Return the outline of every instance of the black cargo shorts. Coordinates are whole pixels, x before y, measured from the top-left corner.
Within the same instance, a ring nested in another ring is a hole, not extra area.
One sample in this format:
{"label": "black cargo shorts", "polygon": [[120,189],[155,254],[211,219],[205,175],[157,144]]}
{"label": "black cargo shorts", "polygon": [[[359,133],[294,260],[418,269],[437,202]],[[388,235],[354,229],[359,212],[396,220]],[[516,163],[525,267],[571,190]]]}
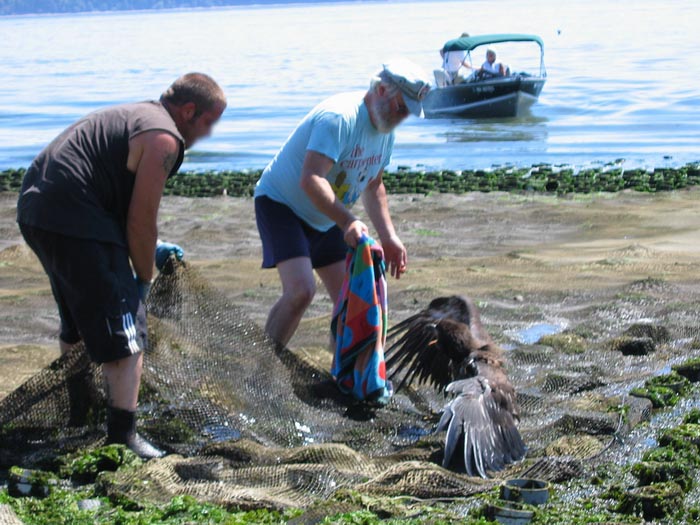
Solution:
{"label": "black cargo shorts", "polygon": [[48,276],[61,320],[60,338],[66,343],[71,344],[83,340],[91,359],[99,364],[126,358],[146,349],[147,341],[146,310],[140,299],[129,261],[127,248],[114,244],[68,236],[20,224],[20,229],[28,245],[36,253]]}

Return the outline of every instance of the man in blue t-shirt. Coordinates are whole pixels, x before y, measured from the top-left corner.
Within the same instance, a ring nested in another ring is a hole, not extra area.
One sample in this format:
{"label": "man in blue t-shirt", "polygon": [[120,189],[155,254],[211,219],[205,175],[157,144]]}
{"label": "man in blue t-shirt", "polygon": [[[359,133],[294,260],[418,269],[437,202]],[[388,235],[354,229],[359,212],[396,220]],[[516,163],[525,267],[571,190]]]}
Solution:
{"label": "man in blue t-shirt", "polygon": [[351,208],[361,195],[366,212],[378,233],[390,274],[398,279],[405,272],[407,261],[406,249],[396,233],[389,213],[382,173],[390,161],[394,140],[394,128],[410,114],[422,115],[422,101],[430,87],[420,69],[409,61],[401,60],[386,65],[372,80],[368,91],[336,95],[320,103],[300,123],[262,174],[255,191],[256,220],[263,247],[263,268],[277,267],[282,283],[282,295],[270,312],[265,329],[274,340],[284,345],[289,342],[315,293],[315,269],[335,304],[340,293],[344,275],[344,261],[348,245],[354,247],[363,234],[368,234],[368,227],[352,213]]}

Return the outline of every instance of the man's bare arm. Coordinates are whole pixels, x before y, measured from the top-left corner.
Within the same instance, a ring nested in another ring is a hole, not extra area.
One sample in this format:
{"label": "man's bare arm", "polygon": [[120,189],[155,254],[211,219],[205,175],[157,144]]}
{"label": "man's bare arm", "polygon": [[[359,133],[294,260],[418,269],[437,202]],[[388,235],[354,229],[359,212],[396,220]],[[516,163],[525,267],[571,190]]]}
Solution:
{"label": "man's bare arm", "polygon": [[362,196],[364,207],[382,242],[396,234],[392,220],[389,211],[386,190],[382,179],[383,169],[377,177],[370,182],[365,189]]}
{"label": "man's bare arm", "polygon": [[141,148],[141,154],[135,170],[136,176],[127,218],[127,238],[130,258],[137,276],[144,281],[151,281],[153,274],[154,259],[157,236],[157,220],[158,210],[165,183],[179,156],[180,142],[172,135],[166,132],[154,131],[145,133],[134,139],[138,141],[135,147]]}
{"label": "man's bare arm", "polygon": [[326,177],[333,165],[333,160],[317,152],[307,151],[302,169],[300,185],[315,206],[339,226],[343,232],[345,241],[349,245],[354,247],[361,236],[367,233],[367,226],[354,216],[337,197]]}
{"label": "man's bare arm", "polygon": [[355,219],[354,215],[340,202],[327,179],[325,178],[333,166],[334,161],[322,154],[314,151],[307,151],[302,169],[300,184],[302,188],[317,209],[334,221],[339,227],[343,228]]}
{"label": "man's bare arm", "polygon": [[378,233],[390,274],[398,279],[406,270],[408,262],[406,249],[396,233],[389,211],[386,190],[383,180],[383,170],[377,177],[368,184],[363,193],[363,203],[369,217]]}

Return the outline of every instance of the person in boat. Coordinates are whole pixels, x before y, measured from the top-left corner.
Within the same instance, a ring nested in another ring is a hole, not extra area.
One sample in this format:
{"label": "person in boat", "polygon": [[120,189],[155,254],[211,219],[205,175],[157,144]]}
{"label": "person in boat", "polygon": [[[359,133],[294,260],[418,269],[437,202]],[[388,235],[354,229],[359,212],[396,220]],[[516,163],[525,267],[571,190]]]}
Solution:
{"label": "person in boat", "polygon": [[450,84],[458,83],[462,77],[459,72],[464,68],[471,69],[471,65],[466,61],[467,56],[467,52],[463,50],[447,51],[441,48],[440,52],[443,62],[442,68],[445,73],[447,80]]}
{"label": "person in boat", "polygon": [[[166,180],[176,172],[183,160],[184,151],[200,138],[208,136],[226,107],[223,91],[209,75],[189,73],[176,80],[158,100],[113,106],[91,113],[70,126],[39,153],[25,174],[17,206],[17,223],[28,245],[35,252],[47,273],[60,318],[59,345],[62,353],[67,353],[82,341],[91,360],[102,365],[107,401],[107,443],[124,444],[144,459],[159,457],[164,454],[136,432],[136,413],[144,350],[147,344],[145,301],[153,274],[154,261],[162,265],[171,254],[182,259],[182,249],[171,243],[157,243],[157,214]],[[79,425],[74,408],[82,400],[71,392],[81,392],[78,384],[69,394],[71,403],[70,425]]]}
{"label": "person in boat", "polygon": [[[450,84],[460,83],[464,81],[464,76],[459,74],[463,68],[472,69],[471,65],[467,60],[467,52],[464,50],[445,51],[444,49],[440,49],[440,55],[443,61],[442,68],[445,74],[447,83]],[[469,33],[462,33],[461,37],[469,37]]]}
{"label": "person in boat", "polygon": [[410,114],[422,115],[422,101],[430,88],[421,70],[410,61],[402,60],[384,65],[372,80],[367,91],[338,94],[320,103],[306,115],[262,173],[254,191],[256,220],[262,243],[263,268],[277,268],[282,285],[282,295],[271,309],[265,327],[266,333],[279,344],[287,346],[316,291],[315,269],[335,305],[340,294],[344,277],[347,245],[354,247],[368,231],[367,226],[350,209],[361,196],[366,211],[377,232],[390,274],[398,279],[407,269],[407,252],[392,223],[382,178],[383,170],[389,164],[394,142],[394,129]]}
{"label": "person in boat", "polygon": [[482,65],[478,72],[486,76],[508,76],[508,68],[502,63],[496,61],[496,52],[490,48],[486,50],[486,60]]}

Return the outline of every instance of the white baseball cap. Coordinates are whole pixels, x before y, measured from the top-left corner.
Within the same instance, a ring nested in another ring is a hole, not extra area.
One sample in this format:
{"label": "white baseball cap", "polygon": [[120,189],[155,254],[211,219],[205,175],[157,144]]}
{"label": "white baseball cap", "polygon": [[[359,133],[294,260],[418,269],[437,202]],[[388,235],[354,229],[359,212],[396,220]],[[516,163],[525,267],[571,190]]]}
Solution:
{"label": "white baseball cap", "polygon": [[401,90],[406,105],[411,113],[419,117],[423,115],[422,102],[430,89],[430,84],[427,77],[418,65],[411,61],[403,58],[398,58],[390,61],[384,64],[382,71],[378,73],[378,77],[385,81],[395,84]]}

